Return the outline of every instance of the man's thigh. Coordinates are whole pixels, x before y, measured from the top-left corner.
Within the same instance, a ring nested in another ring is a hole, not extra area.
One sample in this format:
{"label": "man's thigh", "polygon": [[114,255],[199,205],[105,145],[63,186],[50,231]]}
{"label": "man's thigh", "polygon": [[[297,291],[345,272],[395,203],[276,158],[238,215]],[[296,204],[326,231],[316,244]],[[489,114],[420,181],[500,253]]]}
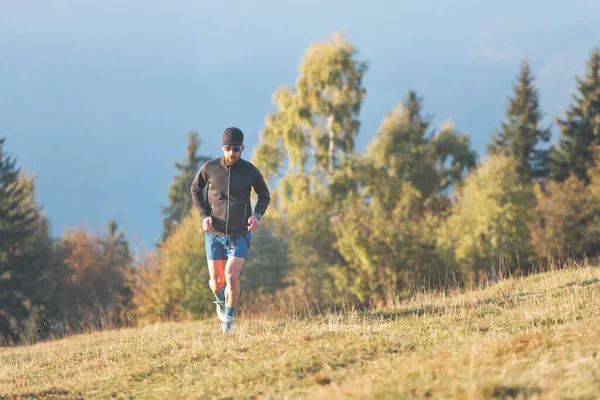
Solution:
{"label": "man's thigh", "polygon": [[207,260],[208,265],[209,275],[211,279],[220,282],[224,282],[225,272],[226,260]]}
{"label": "man's thigh", "polygon": [[242,257],[232,257],[234,256],[228,258],[227,262],[225,265],[225,273],[226,279],[235,279],[239,278],[242,268],[246,259]]}
{"label": "man's thigh", "polygon": [[249,232],[248,234],[241,236],[236,237],[228,240],[226,246],[226,254],[227,258],[231,259],[232,257],[235,258],[248,259],[249,255],[251,243],[251,235]]}

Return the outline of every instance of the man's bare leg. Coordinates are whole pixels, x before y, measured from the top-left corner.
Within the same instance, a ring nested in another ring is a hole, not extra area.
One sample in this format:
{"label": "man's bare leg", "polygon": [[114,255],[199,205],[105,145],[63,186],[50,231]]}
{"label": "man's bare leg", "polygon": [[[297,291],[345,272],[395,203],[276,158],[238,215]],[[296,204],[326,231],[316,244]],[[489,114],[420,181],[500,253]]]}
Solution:
{"label": "man's bare leg", "polygon": [[209,274],[210,278],[209,285],[211,289],[215,295],[221,291],[226,282],[225,275],[225,260],[208,260],[208,264]]}
{"label": "man's bare leg", "polygon": [[225,317],[225,310],[224,297],[222,291],[223,288],[226,283],[225,276],[225,260],[208,260],[208,266],[210,278],[209,282],[209,286],[213,293],[215,297],[216,311],[219,320],[223,321]]}
{"label": "man's bare leg", "polygon": [[229,257],[225,266],[225,277],[227,284],[225,295],[226,314],[232,317],[240,294],[240,283],[239,278],[245,259],[246,258],[233,257]]}

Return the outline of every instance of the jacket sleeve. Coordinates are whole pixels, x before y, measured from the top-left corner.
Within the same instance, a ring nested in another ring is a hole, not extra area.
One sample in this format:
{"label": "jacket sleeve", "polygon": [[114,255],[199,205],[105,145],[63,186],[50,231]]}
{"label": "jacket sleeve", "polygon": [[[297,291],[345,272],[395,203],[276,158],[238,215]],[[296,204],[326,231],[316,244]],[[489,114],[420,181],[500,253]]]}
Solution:
{"label": "jacket sleeve", "polygon": [[258,169],[256,169],[256,175],[253,183],[253,187],[256,193],[258,198],[253,215],[257,217],[260,220],[265,213],[270,203],[270,193],[264,178]]}
{"label": "jacket sleeve", "polygon": [[207,183],[206,166],[206,162],[200,169],[196,175],[191,185],[190,192],[191,190],[192,202],[193,206],[200,214],[203,219],[211,215],[211,208],[209,203],[203,193]]}

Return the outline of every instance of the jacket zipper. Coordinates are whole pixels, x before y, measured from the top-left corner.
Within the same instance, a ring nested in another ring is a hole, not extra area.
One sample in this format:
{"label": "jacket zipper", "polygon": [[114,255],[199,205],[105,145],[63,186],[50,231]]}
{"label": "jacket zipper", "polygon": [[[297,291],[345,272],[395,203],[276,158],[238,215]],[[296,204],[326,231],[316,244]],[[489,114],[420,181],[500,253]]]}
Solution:
{"label": "jacket zipper", "polygon": [[225,235],[228,236],[228,223],[230,211],[230,182],[231,168],[229,165],[228,170],[228,175],[227,194],[227,207],[226,226],[226,230]]}

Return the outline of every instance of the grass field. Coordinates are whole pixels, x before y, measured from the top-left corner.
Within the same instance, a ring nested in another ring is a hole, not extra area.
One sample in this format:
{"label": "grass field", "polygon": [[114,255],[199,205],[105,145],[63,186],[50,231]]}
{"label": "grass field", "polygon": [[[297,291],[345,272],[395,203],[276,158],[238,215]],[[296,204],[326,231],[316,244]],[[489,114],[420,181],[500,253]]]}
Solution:
{"label": "grass field", "polygon": [[329,313],[306,317],[265,320],[238,319],[234,334],[220,334],[217,317],[208,321],[158,324],[141,328],[101,332],[14,348],[0,348],[0,399],[50,398],[55,399],[182,399],[288,399],[299,398],[322,399],[391,399],[420,398],[485,399],[489,398],[596,399],[600,397],[600,267],[583,266],[544,273],[517,280],[507,280],[486,289],[448,295],[425,293],[395,307],[370,311]]}

